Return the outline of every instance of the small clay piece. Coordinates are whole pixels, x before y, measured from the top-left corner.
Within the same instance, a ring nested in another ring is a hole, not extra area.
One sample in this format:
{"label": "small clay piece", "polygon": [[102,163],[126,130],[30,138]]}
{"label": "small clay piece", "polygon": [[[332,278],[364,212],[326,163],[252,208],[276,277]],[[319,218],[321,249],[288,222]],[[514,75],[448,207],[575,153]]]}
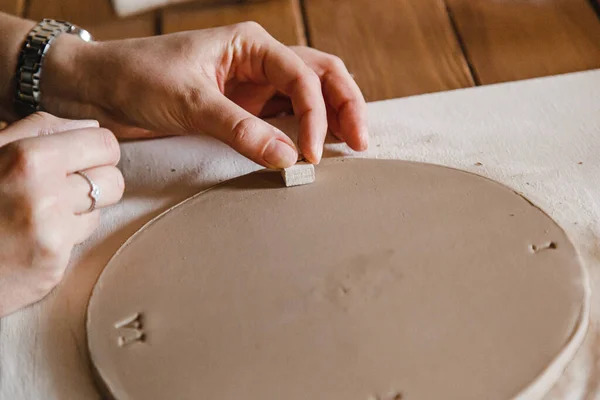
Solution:
{"label": "small clay piece", "polygon": [[[503,185],[470,173],[433,165],[399,161],[347,159],[322,162],[318,167],[319,181],[290,190],[282,187],[278,171],[262,171],[225,182],[182,203],[146,225],[123,246],[101,274],[88,305],[87,336],[93,367],[107,397],[119,400],[172,399],[401,400],[422,399],[469,400],[540,399],[556,381],[584,339],[589,313],[588,281],[576,251],[563,230],[541,210]],[[147,336],[134,326],[137,316],[126,318],[134,310],[144,310],[140,321]]]}
{"label": "small clay piece", "polygon": [[281,172],[286,187],[298,186],[307,184],[315,182],[315,172],[314,165],[306,162],[298,162],[298,163],[288,168],[283,169]]}

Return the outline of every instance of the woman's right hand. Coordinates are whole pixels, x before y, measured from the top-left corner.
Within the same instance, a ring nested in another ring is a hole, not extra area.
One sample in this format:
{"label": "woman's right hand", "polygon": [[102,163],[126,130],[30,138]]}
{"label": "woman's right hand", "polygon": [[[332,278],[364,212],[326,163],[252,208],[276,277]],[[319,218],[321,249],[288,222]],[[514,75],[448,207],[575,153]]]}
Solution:
{"label": "woman's right hand", "polygon": [[60,282],[68,264],[72,248],[89,237],[99,223],[99,210],[87,212],[91,206],[90,185],[77,171],[83,171],[102,189],[96,207],[101,208],[118,202],[123,194],[124,186],[123,176],[116,167],[120,154],[118,142],[110,130],[99,128],[97,121],[75,121],[57,118],[46,113],[36,113],[0,131],[0,317],[6,315],[43,298]]}

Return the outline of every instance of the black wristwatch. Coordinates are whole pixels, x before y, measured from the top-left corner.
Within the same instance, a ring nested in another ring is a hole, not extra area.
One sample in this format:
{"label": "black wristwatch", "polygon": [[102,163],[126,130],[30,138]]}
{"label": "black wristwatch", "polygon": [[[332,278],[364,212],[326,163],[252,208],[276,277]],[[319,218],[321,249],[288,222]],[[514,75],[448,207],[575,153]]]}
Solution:
{"label": "black wristwatch", "polygon": [[16,72],[16,83],[15,110],[19,116],[24,117],[34,112],[42,110],[40,103],[40,80],[42,75],[42,71],[44,58],[53,40],[63,33],[67,33],[76,35],[86,42],[93,41],[89,32],[68,22],[49,19],[44,19],[33,28],[29,33],[22,47],[18,60]]}

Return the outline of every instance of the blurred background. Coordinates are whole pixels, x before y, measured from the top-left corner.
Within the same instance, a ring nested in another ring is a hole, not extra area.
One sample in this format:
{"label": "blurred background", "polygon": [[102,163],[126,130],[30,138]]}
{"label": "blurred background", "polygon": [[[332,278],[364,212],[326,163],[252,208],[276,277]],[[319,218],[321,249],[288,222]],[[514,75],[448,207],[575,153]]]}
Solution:
{"label": "blurred background", "polygon": [[[46,18],[64,19],[82,26],[91,31],[97,40],[106,40],[162,34],[185,30],[207,28],[250,20],[258,21],[277,39],[288,45],[308,45],[343,57],[369,102],[378,100],[592,69],[600,67],[600,24],[596,0],[265,0],[261,1],[193,0],[115,0],[0,0],[0,10],[35,20]],[[117,17],[115,4],[122,14],[123,5],[129,6],[130,17]]]}

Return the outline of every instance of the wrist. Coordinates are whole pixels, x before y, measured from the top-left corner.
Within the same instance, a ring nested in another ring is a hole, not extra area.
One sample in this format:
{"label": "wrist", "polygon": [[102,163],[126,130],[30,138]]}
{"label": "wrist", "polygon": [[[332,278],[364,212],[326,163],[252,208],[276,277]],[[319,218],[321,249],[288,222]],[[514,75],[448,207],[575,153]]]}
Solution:
{"label": "wrist", "polygon": [[84,41],[74,35],[63,33],[54,40],[44,59],[43,70],[40,80],[41,104],[42,108],[52,114],[69,118],[86,118],[84,111],[93,101],[92,94],[90,90],[90,77],[94,76],[94,49],[98,43]]}

